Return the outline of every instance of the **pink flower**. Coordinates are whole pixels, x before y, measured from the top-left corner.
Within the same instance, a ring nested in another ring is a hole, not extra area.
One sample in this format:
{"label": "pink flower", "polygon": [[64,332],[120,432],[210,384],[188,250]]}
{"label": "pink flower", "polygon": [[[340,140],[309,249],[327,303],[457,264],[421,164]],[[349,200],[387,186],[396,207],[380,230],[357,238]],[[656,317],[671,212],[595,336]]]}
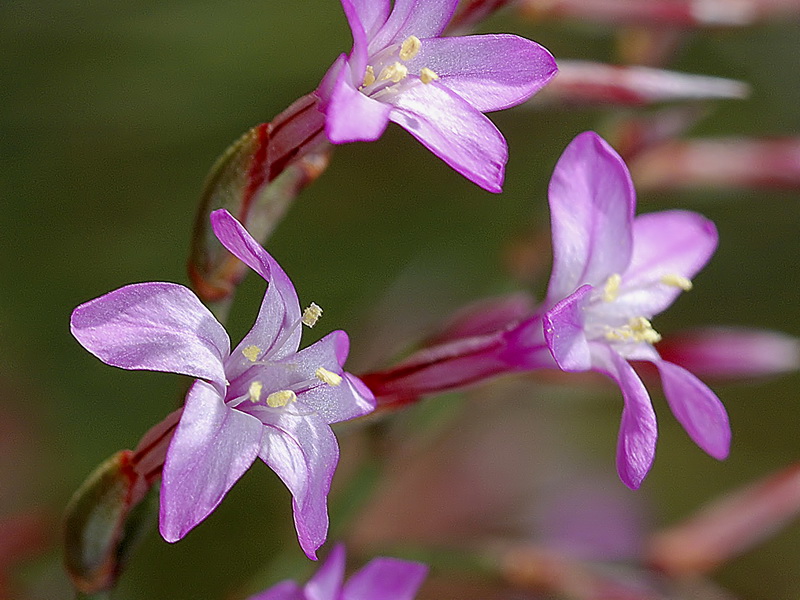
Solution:
{"label": "pink flower", "polygon": [[252,597],[248,600],[413,600],[427,573],[427,567],[422,564],[393,558],[375,558],[354,574],[344,584],[345,552],[343,545],[337,545],[315,575],[302,587],[292,580],[282,582]]}
{"label": "pink flower", "polygon": [[523,102],[544,86],[556,73],[555,61],[546,50],[534,42],[512,35],[488,35],[439,37],[452,16],[459,0],[397,0],[392,7],[390,0],[341,0],[352,31],[354,43],[350,56],[342,54],[329,69],[317,91],[326,120],[325,131],[331,143],[377,140],[391,121],[398,123],[455,170],[490,192],[501,192],[507,149],[503,136],[482,113],[508,108]]}
{"label": "pink flower", "polygon": [[222,244],[269,283],[255,325],[231,354],[227,331],[189,289],[177,284],[156,282],[128,285],[75,308],[71,321],[71,332],[84,347],[107,364],[127,369],[173,372],[197,378],[188,393],[182,415],[167,452],[163,470],[160,503],[160,532],[168,542],[178,541],[215,509],[227,492],[258,456],[279,475],[292,493],[294,517],[300,544],[310,559],[325,540],[328,526],[327,496],[338,459],[338,445],[329,425],[369,413],[374,407],[373,395],[359,380],[341,369],[349,350],[348,336],[338,330],[299,352],[302,323],[311,326],[322,311],[314,304],[302,314],[294,286],[278,264],[226,210],[217,210],[211,216],[213,231]]}
{"label": "pink flower", "polygon": [[728,455],[731,435],[725,408],[709,388],[681,366],[662,360],[653,345],[661,339],[649,320],[670,306],[682,291],[692,288],[691,280],[710,258],[718,244],[715,226],[701,215],[686,211],[667,211],[635,217],[635,194],[629,172],[619,155],[594,132],[581,133],[567,148],[556,166],[549,188],[554,254],[554,265],[547,296],[539,313],[516,328],[509,336],[508,358],[517,368],[540,368],[547,365],[540,353],[545,344],[560,370],[573,372],[593,370],[607,375],[620,386],[624,401],[617,453],[617,469],[624,484],[637,489],[653,463],[657,436],[656,419],[648,393],[629,361],[643,360],[653,363],[659,370],[665,395],[673,413],[692,439],[710,455],[721,460]]}

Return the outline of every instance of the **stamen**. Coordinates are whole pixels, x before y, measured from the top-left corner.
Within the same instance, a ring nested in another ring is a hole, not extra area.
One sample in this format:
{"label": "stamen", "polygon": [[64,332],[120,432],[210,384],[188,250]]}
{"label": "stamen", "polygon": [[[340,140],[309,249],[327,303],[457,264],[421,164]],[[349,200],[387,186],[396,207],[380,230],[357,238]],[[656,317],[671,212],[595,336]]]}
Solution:
{"label": "stamen", "polygon": [[268,396],[266,402],[269,407],[274,408],[280,408],[285,406],[291,402],[295,402],[297,398],[295,392],[288,390],[283,390],[272,393]]}
{"label": "stamen", "polygon": [[322,382],[332,386],[338,386],[342,383],[342,378],[341,376],[322,367],[319,367],[315,372],[315,376]]}
{"label": "stamen", "polygon": [[627,325],[617,328],[609,328],[605,335],[606,340],[611,341],[620,341],[645,342],[650,344],[654,344],[660,341],[662,337],[652,326],[652,324],[643,316],[631,318]]}
{"label": "stamen", "polygon": [[399,56],[403,61],[409,61],[416,57],[420,50],[421,46],[421,41],[417,37],[412,35],[405,39],[402,44],[400,49]]}
{"label": "stamen", "polygon": [[666,285],[682,289],[684,291],[689,291],[692,289],[693,285],[690,279],[687,278],[678,274],[668,274],[661,277],[661,282]]}
{"label": "stamen", "polygon": [[398,62],[396,62],[386,67],[382,70],[378,80],[382,81],[386,80],[390,80],[395,83],[398,83],[406,77],[408,73],[408,68]]}
{"label": "stamen", "polygon": [[376,79],[373,66],[368,65],[363,79],[362,87],[366,87],[371,85],[375,83]]}
{"label": "stamen", "polygon": [[603,300],[606,302],[612,302],[616,300],[619,294],[619,290],[621,283],[621,276],[618,274],[612,274],[607,280],[604,287]]}
{"label": "stamen", "polygon": [[255,362],[258,358],[261,352],[261,348],[255,345],[250,345],[242,349],[242,354],[251,362]]}
{"label": "stamen", "polygon": [[304,312],[301,320],[303,324],[310,328],[314,327],[314,326],[324,311],[319,306],[312,302],[308,308]]}
{"label": "stamen", "polygon": [[425,67],[420,70],[419,77],[423,84],[428,84],[435,80],[440,79],[437,73],[431,69]]}
{"label": "stamen", "polygon": [[259,402],[263,388],[263,384],[258,381],[254,381],[250,383],[249,390],[250,400],[254,403]]}

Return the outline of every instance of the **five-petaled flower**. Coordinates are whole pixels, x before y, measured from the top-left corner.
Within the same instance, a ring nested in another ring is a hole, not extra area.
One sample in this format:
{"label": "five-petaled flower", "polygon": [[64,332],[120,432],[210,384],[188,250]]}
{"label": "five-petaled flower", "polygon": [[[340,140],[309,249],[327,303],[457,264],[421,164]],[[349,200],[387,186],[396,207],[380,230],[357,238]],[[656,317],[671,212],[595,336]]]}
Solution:
{"label": "five-petaled flower", "polygon": [[503,136],[483,113],[507,108],[523,102],[543,87],[557,73],[555,62],[548,51],[532,41],[513,35],[481,35],[454,37],[439,37],[452,16],[459,0],[396,0],[392,8],[390,0],[341,0],[355,43],[349,56],[342,54],[331,67],[317,90],[326,119],[325,130],[330,142],[374,141],[382,135],[389,121],[397,122],[455,170],[490,192],[500,192],[507,158],[507,147]]}
{"label": "five-petaled flower", "polygon": [[725,409],[714,393],[686,369],[662,359],[652,345],[661,339],[649,320],[670,306],[681,292],[691,289],[691,278],[708,262],[718,243],[715,225],[697,213],[678,210],[635,216],[635,193],[628,169],[617,153],[595,133],[585,131],[569,145],[558,162],[549,187],[554,260],[547,296],[539,312],[509,333],[508,358],[519,368],[543,366],[542,351],[546,345],[559,368],[571,372],[593,370],[609,376],[620,386],[624,399],[617,453],[618,473],[625,484],[637,489],[653,463],[657,436],[656,419],[647,391],[629,361],[649,361],[659,369],[664,392],[672,412],[698,446],[715,458],[724,459],[730,450],[730,428]]}
{"label": "five-petaled flower", "polygon": [[80,343],[105,363],[126,369],[173,372],[197,378],[187,395],[183,412],[167,453],[163,470],[160,503],[160,532],[167,541],[177,541],[211,513],[231,487],[258,456],[275,471],[291,491],[298,540],[311,559],[328,534],[327,496],[338,459],[338,445],[329,425],[369,413],[374,407],[373,395],[358,379],[342,370],[350,345],[345,332],[338,330],[299,352],[302,324],[312,326],[322,311],[314,304],[302,313],[293,284],[278,264],[227,211],[219,210],[211,214],[214,233],[224,246],[269,283],[254,326],[231,354],[227,331],[189,289],[177,284],[156,282],[128,285],[82,305],[73,312],[70,329]]}
{"label": "five-petaled flower", "polygon": [[252,597],[248,600],[413,600],[427,573],[427,567],[419,563],[397,559],[380,557],[374,559],[354,574],[344,584],[345,552],[343,545],[337,545],[315,575],[302,587],[290,579],[280,583]]}

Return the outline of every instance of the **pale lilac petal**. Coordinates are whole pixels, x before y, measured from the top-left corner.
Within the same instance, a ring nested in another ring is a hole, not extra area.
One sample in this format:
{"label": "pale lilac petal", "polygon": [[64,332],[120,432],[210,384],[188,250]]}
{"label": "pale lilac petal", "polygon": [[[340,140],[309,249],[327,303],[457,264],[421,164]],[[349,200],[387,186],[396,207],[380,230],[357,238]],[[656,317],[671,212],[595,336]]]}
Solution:
{"label": "pale lilac petal", "polygon": [[184,411],[169,448],[163,470],[160,500],[159,530],[166,541],[173,542],[179,540],[213,511],[228,491],[254,461],[261,445],[263,426],[256,418],[226,406],[216,388],[202,381],[196,381],[187,395]]}
{"label": "pale lilac petal", "polygon": [[326,115],[325,128],[329,141],[335,144],[359,141],[374,141],[381,137],[389,122],[391,106],[372,99],[358,91],[350,81],[347,69],[343,69],[334,85],[330,99],[326,107]]}
{"label": "pale lilac petal", "polygon": [[714,392],[692,374],[681,367],[665,361],[654,361],[660,372],[664,393],[673,413],[693,441],[709,455],[720,460],[727,457],[730,449],[731,431],[726,410]]}
{"label": "pale lilac petal", "polygon": [[560,369],[570,372],[590,370],[592,363],[591,353],[584,327],[583,299],[594,290],[590,285],[585,285],[557,304],[544,315],[543,320],[544,337],[553,356]]}
{"label": "pale lilac petal", "polygon": [[375,407],[374,398],[369,390],[359,385],[357,378],[345,374],[341,366],[346,357],[349,344],[347,334],[343,331],[335,331],[292,357],[291,361],[299,372],[307,372],[313,378],[317,368],[322,367],[343,377],[342,383],[337,386],[325,384],[319,385],[303,393],[298,397],[298,401],[312,409],[328,424],[344,421],[370,413]]}
{"label": "pale lilac petal", "polygon": [[507,159],[507,148],[504,138],[491,121],[456,94],[435,81],[430,83],[411,86],[386,102],[392,102],[394,107],[389,116],[390,119],[404,128],[452,168],[488,191],[499,193],[502,189],[504,170]]}
{"label": "pale lilac petal", "polygon": [[277,359],[295,352],[299,346],[302,331],[298,324],[301,314],[298,300],[293,284],[281,267],[261,246],[238,221],[225,210],[216,210],[210,216],[215,235],[228,250],[260,275],[268,284],[257,318],[252,328],[235,349],[226,365],[226,371],[229,381],[233,381],[247,368],[251,366],[242,354],[242,349],[252,345],[262,349],[262,354],[269,353],[271,359]]}
{"label": "pale lilac petal", "polygon": [[[368,60],[368,48],[369,38],[365,29],[365,25],[361,20],[357,4],[363,4],[363,2],[356,3],[351,0],[341,0],[343,8],[349,23],[353,37],[353,47],[348,61],[351,75],[362,80],[365,72]],[[349,83],[359,85],[360,81],[356,82],[351,79]],[[382,2],[375,2],[379,6]]]}
{"label": "pale lilac petal", "polygon": [[435,38],[423,40],[419,53],[415,59],[407,63],[410,72],[418,74],[422,68],[430,68],[440,77],[439,82],[453,91],[481,112],[499,110],[514,106],[528,99],[550,81],[557,72],[556,62],[548,51],[534,42],[517,36],[504,34]]}
{"label": "pale lilac petal", "polygon": [[800,340],[781,332],[740,327],[716,327],[699,329],[669,336],[657,345],[658,351],[665,360],[683,367],[702,377],[733,379],[771,376],[800,370]]}
{"label": "pale lilac petal", "polygon": [[226,332],[210,312],[189,289],[179,284],[152,282],[126,286],[83,304],[73,311],[70,324],[72,334],[90,352],[109,365],[131,370],[147,370],[177,373],[208,380],[224,388],[226,378],[222,365],[229,352],[229,340]]}
{"label": "pale lilac petal", "polygon": [[316,551],[325,541],[328,527],[327,496],[339,456],[338,444],[332,431],[322,418],[314,414],[293,414],[295,407],[291,406],[284,409],[254,408],[249,411],[259,416],[268,428],[265,432],[259,456],[281,479],[293,495],[294,518],[300,545],[309,558],[316,560]]}
{"label": "pale lilac petal", "polygon": [[444,29],[454,13],[458,0],[396,0],[392,11],[386,23],[370,41],[369,54],[372,55],[392,44],[401,43],[408,37],[413,35],[421,39],[438,36]]}
{"label": "pale lilac petal", "polygon": [[428,568],[420,563],[391,558],[380,557],[374,559],[350,577],[343,590],[342,600],[410,600],[414,599],[427,574]]}
{"label": "pale lilac petal", "polygon": [[306,596],[305,600],[339,600],[341,588],[344,580],[345,564],[345,550],[343,544],[336,544],[322,565],[307,583],[304,588]]}
{"label": "pale lilac petal", "polygon": [[343,69],[349,70],[347,55],[341,54],[334,62],[323,77],[315,93],[319,99],[319,103],[318,107],[320,111],[327,113],[327,109],[339,78]]}
{"label": "pale lilac petal", "polygon": [[287,580],[279,583],[268,589],[247,599],[249,600],[307,600],[301,587],[295,581]]}
{"label": "pale lilac petal", "polygon": [[653,463],[657,438],[656,417],[648,394],[641,380],[628,362],[612,350],[595,344],[592,349],[597,370],[607,375],[616,381],[623,395],[624,403],[620,426],[617,450],[617,467],[620,478],[630,489],[638,489]]}
{"label": "pale lilac petal", "polygon": [[602,286],[610,275],[623,272],[630,261],[632,242],[631,230],[635,203],[635,193],[628,169],[617,153],[594,132],[584,132],[576,137],[568,146],[557,163],[549,187],[554,259],[553,271],[548,290],[548,300],[556,303],[584,284]]}
{"label": "pale lilac petal", "polygon": [[[631,314],[655,315],[667,308],[683,290],[677,287],[660,283],[663,276],[676,275],[691,279],[705,266],[717,247],[718,236],[714,224],[703,216],[692,212],[675,210],[641,215],[635,219],[633,225],[633,248],[630,266],[622,277],[622,285],[617,303],[626,306]],[[629,288],[641,288],[637,291],[627,292]]]}
{"label": "pale lilac petal", "polygon": [[[347,0],[343,0],[343,6],[346,1],[350,3],[354,10],[354,15],[365,31],[367,38],[371,39],[384,24],[389,16],[391,8],[391,0]],[[349,14],[348,19],[352,28],[353,26],[352,21]]]}

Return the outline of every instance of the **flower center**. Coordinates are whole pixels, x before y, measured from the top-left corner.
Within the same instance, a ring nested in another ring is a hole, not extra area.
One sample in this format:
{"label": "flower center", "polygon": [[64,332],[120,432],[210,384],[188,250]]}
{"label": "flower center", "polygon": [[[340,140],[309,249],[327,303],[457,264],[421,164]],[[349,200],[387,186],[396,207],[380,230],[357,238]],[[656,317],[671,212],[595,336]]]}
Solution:
{"label": "flower center", "polygon": [[[399,92],[416,82],[417,78],[408,78],[409,70],[405,63],[410,61],[417,57],[422,45],[420,39],[412,35],[407,38],[399,45],[390,46],[374,55],[371,59],[365,70],[362,83],[359,89],[362,93],[375,99],[390,92]],[[431,68],[423,67],[417,75],[419,80],[425,85],[440,78]]]}
{"label": "flower center", "polygon": [[652,315],[641,314],[640,308],[647,295],[654,292],[657,286],[667,286],[687,291],[692,288],[692,282],[687,278],[678,274],[667,274],[651,282],[635,285],[625,285],[621,275],[616,273],[609,276],[603,285],[592,294],[584,308],[585,316],[584,327],[588,338],[602,340],[617,345],[626,345],[639,343],[654,344],[661,340],[661,336],[653,327],[649,319]]}

